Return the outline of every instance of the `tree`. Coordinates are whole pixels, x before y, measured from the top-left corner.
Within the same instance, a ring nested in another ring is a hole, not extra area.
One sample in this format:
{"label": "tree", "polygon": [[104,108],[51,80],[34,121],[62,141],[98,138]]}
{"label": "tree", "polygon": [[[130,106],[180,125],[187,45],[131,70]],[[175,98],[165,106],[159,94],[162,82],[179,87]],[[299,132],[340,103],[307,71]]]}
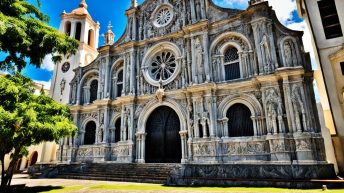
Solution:
{"label": "tree", "polygon": [[[35,89],[32,81],[26,77],[16,72],[14,75],[0,76],[0,157],[2,168],[1,185],[1,189],[5,189],[9,187],[17,161],[23,156],[27,155],[27,148],[32,145],[36,145],[46,141],[56,141],[63,137],[75,135],[77,128],[69,118],[70,116],[70,112],[68,106],[60,104],[44,94],[43,90],[39,96],[34,94]],[[4,165],[4,161],[5,155],[11,153],[11,160],[8,168],[5,172]]]}
{"label": "tree", "polygon": [[[26,66],[27,62],[26,60],[29,59],[29,62],[37,67],[40,67],[43,60],[46,55],[51,54],[54,56],[52,58],[55,63],[62,61],[62,55],[71,54],[75,54],[78,47],[78,42],[74,39],[66,35],[61,33],[53,27],[48,26],[47,22],[49,21],[48,17],[33,5],[27,2],[27,0],[0,0],[0,51],[6,53],[6,58],[2,61],[0,61],[0,70],[16,70],[20,71]],[[40,0],[37,0],[38,5],[40,6]]]}

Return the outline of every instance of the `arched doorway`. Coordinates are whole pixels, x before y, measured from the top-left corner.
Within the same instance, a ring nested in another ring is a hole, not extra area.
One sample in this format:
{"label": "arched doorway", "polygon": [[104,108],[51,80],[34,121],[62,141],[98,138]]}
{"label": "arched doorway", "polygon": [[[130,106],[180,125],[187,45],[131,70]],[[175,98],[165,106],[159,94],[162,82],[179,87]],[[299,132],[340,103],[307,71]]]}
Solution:
{"label": "arched doorway", "polygon": [[93,121],[91,121],[87,123],[85,130],[84,141],[84,145],[91,145],[95,144],[96,127],[96,123]]}
{"label": "arched doorway", "polygon": [[31,166],[37,163],[38,156],[38,152],[36,151],[32,154],[29,166]]}
{"label": "arched doorway", "polygon": [[228,109],[227,114],[227,118],[229,119],[228,124],[228,129],[229,137],[237,137],[250,136],[254,136],[254,133],[253,122],[251,118],[251,113],[250,109],[246,106],[242,104],[238,103],[239,104],[235,104]]}
{"label": "arched doorway", "polygon": [[180,130],[180,122],[179,118],[177,114],[174,110],[169,107],[165,106],[161,106],[154,110],[149,117],[146,124],[146,134],[147,132],[146,141],[146,152],[145,161],[148,163],[180,163],[182,158],[181,145],[181,141],[179,132]]}

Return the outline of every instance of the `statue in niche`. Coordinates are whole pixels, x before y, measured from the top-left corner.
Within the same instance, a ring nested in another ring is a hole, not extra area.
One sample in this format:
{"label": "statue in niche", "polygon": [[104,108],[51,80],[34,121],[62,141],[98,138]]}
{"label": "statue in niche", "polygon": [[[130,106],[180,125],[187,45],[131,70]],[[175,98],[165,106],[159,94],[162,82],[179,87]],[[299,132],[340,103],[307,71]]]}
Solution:
{"label": "statue in niche", "polygon": [[65,91],[66,80],[64,79],[63,78],[60,84],[61,94],[62,96],[63,94],[64,89]]}
{"label": "statue in niche", "polygon": [[268,108],[268,134],[277,134],[278,132],[277,119],[277,115],[276,108],[274,104],[275,103],[269,103]]}
{"label": "statue in niche", "polygon": [[103,136],[104,132],[103,133],[103,128],[99,128],[98,135],[98,143],[102,143],[104,140]]}
{"label": "statue in niche", "polygon": [[280,132],[285,133],[285,126],[283,118],[283,105],[282,101],[280,97],[278,97],[277,102],[277,108],[278,120]]}
{"label": "statue in niche", "polygon": [[[270,135],[273,131],[273,134],[277,134],[278,132],[283,133],[285,132],[285,127],[283,117],[283,106],[282,101],[280,97],[277,93],[275,89],[272,89],[266,92],[270,92],[269,93],[267,97],[267,101],[268,119],[268,132]],[[277,123],[278,121],[278,125]]]}
{"label": "statue in niche", "polygon": [[203,112],[202,115],[201,122],[203,133],[203,138],[207,138],[209,133],[209,130],[208,129],[210,125],[209,124],[210,122],[209,117],[209,113],[207,112]]}
{"label": "statue in niche", "polygon": [[197,0],[196,3],[196,16],[197,20],[203,19],[201,17],[201,8],[200,1]]}
{"label": "statue in niche", "polygon": [[270,45],[268,41],[268,36],[266,35],[264,35],[260,44],[261,50],[262,52],[263,62],[265,62],[265,66],[264,68],[266,72],[270,72],[272,69],[271,70],[272,62],[272,58],[271,54]]}
{"label": "statue in niche", "polygon": [[286,42],[285,40],[283,47],[285,55],[285,63],[286,67],[294,67],[298,65],[296,53],[295,45],[292,40],[287,40]]}
{"label": "statue in niche", "polygon": [[128,139],[128,134],[130,122],[130,110],[128,109],[127,108],[124,114],[124,127],[122,133],[122,137],[123,137],[122,141],[127,141]]}
{"label": "statue in niche", "polygon": [[294,85],[292,91],[292,105],[293,107],[297,132],[301,132],[304,130],[302,129],[307,129],[306,118],[306,113],[304,107],[304,103],[301,97],[300,90],[300,89],[298,86]]}
{"label": "statue in niche", "polygon": [[152,25],[148,24],[147,29],[147,38],[152,38],[154,35],[153,29]]}
{"label": "statue in niche", "polygon": [[195,43],[195,61],[197,69],[197,79],[198,83],[202,83],[204,80],[204,72],[203,55],[203,49],[199,38],[196,38]]}

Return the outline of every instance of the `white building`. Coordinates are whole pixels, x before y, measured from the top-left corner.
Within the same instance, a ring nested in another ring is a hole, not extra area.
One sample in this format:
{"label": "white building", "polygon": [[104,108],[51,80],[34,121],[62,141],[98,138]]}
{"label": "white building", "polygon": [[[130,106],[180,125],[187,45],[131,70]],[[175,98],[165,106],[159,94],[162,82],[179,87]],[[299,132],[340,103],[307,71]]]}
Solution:
{"label": "white building", "polygon": [[319,69],[315,74],[321,97],[321,101],[324,111],[326,128],[328,127],[332,135],[332,140],[335,150],[335,154],[341,174],[344,174],[344,90],[344,38],[343,34],[344,30],[344,1],[340,0],[298,0],[297,2],[299,15],[304,18],[310,28],[313,39],[314,40],[313,45],[316,56],[317,63],[319,64]]}

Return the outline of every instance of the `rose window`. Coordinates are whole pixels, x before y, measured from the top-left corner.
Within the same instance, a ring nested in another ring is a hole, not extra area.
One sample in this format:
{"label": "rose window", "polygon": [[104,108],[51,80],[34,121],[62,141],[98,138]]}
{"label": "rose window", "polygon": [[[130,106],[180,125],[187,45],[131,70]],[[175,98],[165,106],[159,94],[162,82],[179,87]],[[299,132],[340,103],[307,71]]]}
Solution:
{"label": "rose window", "polygon": [[159,10],[158,11],[155,16],[155,22],[154,22],[157,27],[162,27],[167,25],[172,21],[173,15],[172,11],[170,7],[165,6],[163,7]]}
{"label": "rose window", "polygon": [[152,60],[150,72],[151,77],[155,80],[158,81],[161,79],[162,80],[166,80],[170,78],[175,72],[177,67],[176,61],[176,57],[171,52],[167,51],[163,51],[159,53],[152,59]]}

